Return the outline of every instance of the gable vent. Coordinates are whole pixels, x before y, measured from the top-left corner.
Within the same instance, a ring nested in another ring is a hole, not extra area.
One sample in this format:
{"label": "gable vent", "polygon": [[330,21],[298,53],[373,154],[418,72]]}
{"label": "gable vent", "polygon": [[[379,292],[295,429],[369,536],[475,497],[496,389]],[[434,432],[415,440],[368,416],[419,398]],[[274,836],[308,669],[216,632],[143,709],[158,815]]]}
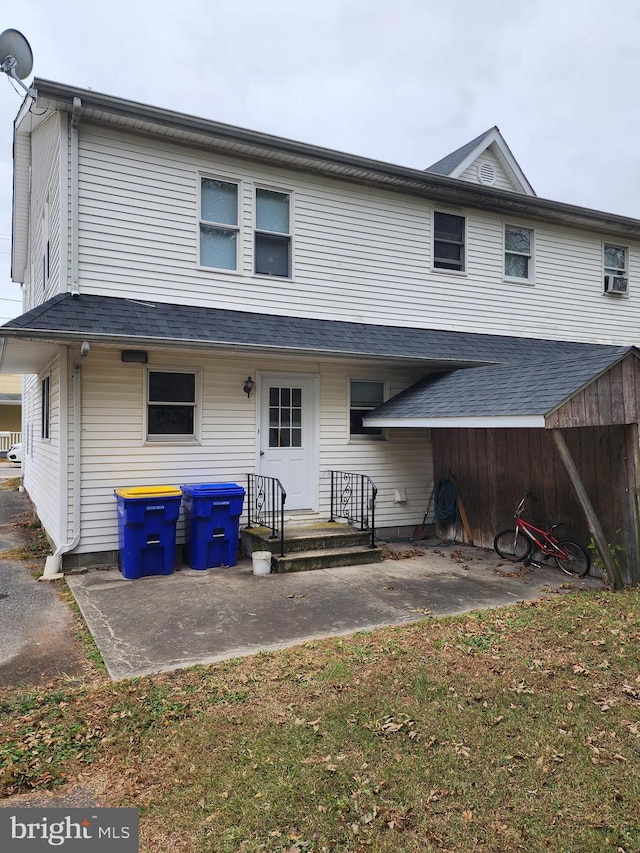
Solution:
{"label": "gable vent", "polygon": [[495,169],[491,163],[485,162],[478,165],[478,177],[480,183],[490,186],[494,184],[496,179],[496,173]]}

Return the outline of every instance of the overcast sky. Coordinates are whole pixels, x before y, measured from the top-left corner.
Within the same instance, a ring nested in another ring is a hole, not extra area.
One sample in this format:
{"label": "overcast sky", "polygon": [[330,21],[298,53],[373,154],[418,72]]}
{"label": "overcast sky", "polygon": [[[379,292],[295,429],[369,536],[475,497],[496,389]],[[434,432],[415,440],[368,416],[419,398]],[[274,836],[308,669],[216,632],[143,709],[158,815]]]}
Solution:
{"label": "overcast sky", "polygon": [[[5,4],[0,29],[17,28],[27,37],[34,53],[34,76],[406,166],[422,169],[496,124],[539,196],[640,218],[640,160],[637,140],[640,130],[640,3],[636,0],[435,0],[236,0],[225,4],[204,0],[24,0]],[[9,281],[13,121],[22,101],[5,75],[0,75],[0,323],[21,313],[21,288]]]}

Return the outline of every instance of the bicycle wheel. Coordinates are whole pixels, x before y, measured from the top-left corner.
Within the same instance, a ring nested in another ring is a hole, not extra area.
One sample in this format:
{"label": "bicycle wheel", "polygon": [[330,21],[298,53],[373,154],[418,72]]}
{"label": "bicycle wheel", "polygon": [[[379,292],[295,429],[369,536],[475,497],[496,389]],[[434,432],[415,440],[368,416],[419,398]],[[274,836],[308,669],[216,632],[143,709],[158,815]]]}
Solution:
{"label": "bicycle wheel", "polygon": [[518,562],[526,559],[531,555],[532,547],[531,541],[519,531],[516,532],[513,528],[497,533],[494,542],[494,548],[500,557],[509,561]]}
{"label": "bicycle wheel", "polygon": [[567,574],[574,576],[584,577],[590,572],[590,556],[581,546],[574,542],[568,540],[558,541],[558,547],[568,554],[567,559],[556,556],[555,561],[558,567]]}

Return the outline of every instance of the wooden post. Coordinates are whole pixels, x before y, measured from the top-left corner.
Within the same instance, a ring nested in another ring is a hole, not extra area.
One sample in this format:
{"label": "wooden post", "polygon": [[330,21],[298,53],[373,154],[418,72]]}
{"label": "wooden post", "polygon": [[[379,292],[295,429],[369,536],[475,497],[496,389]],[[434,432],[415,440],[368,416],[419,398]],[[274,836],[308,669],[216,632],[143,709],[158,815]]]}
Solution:
{"label": "wooden post", "polygon": [[566,470],[577,498],[584,512],[590,532],[602,561],[609,580],[615,589],[624,589],[624,583],[618,568],[609,549],[604,532],[582,482],[580,475],[560,430],[552,429],[551,431],[555,446]]}
{"label": "wooden post", "polygon": [[625,425],[625,453],[627,464],[628,509],[630,525],[630,530],[627,565],[629,582],[636,585],[640,580],[640,522],[638,500],[640,492],[640,451],[639,428],[638,422]]}

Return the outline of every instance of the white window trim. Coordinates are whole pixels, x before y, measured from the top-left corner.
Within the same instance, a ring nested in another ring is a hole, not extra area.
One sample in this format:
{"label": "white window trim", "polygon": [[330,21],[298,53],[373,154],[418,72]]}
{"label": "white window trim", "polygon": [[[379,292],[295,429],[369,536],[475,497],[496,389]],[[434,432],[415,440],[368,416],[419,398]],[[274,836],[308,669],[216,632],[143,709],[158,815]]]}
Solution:
{"label": "white window trim", "polygon": [[[605,276],[612,274],[607,272],[607,268],[605,264],[605,248],[608,246],[625,250],[625,268],[622,277],[627,278],[627,292],[622,294],[614,294],[615,299],[622,299],[629,298],[630,288],[630,246],[621,242],[615,242],[611,240],[603,240],[601,256],[602,260],[602,272],[601,276],[602,294],[608,297],[612,295],[606,291],[604,282]],[[613,274],[619,275],[621,273],[617,272]]]}
{"label": "white window trim", "polygon": [[[458,277],[468,277],[469,244],[468,243],[468,216],[465,211],[447,209],[444,207],[432,208],[431,215],[431,235],[430,272],[440,275],[450,275]],[[464,220],[464,236],[463,257],[464,261],[462,270],[452,270],[435,267],[435,215],[439,213],[460,217]]]}
{"label": "white window trim", "polygon": [[[502,231],[502,259],[503,281],[528,286],[535,286],[535,258],[536,240],[535,229],[528,225],[524,225],[513,221],[504,221]],[[517,228],[529,231],[531,234],[531,247],[529,256],[517,252],[509,251],[510,254],[521,255],[529,257],[529,276],[525,278],[516,276],[508,276],[506,273],[506,256],[507,252],[506,243],[506,230],[508,227]]]}
{"label": "white window trim", "polygon": [[[290,281],[295,279],[294,258],[294,247],[295,221],[294,217],[295,207],[295,193],[293,189],[281,186],[277,186],[261,183],[254,183],[252,187],[252,223],[251,262],[252,276],[258,279]],[[255,272],[255,237],[257,230],[257,190],[264,190],[270,192],[285,194],[289,196],[289,233],[260,231],[260,233],[271,234],[278,236],[287,236],[289,240],[289,276],[276,276]]]}
{"label": "white window trim", "polygon": [[[352,435],[350,431],[350,416],[352,407],[351,402],[351,382],[374,382],[382,384],[383,388],[383,403],[387,402],[389,398],[389,381],[380,379],[378,376],[370,377],[366,377],[357,375],[347,377],[346,390],[347,407],[346,418],[347,422],[346,425],[347,443],[361,443],[388,441],[388,429],[382,428],[382,435]],[[368,409],[368,411],[373,411],[373,409]]]}
{"label": "white window trim", "polygon": [[[160,444],[169,445],[200,445],[202,432],[202,411],[203,407],[202,398],[203,389],[202,376],[202,368],[185,366],[151,365],[146,365],[144,372],[143,407],[143,444],[156,446]],[[149,436],[148,431],[149,387],[149,376],[151,372],[166,373],[189,373],[195,375],[194,429],[194,434],[190,436],[171,435],[163,434],[155,436]]]}
{"label": "white window trim", "polygon": [[[244,184],[242,180],[233,176],[203,172],[197,172],[197,211],[198,215],[197,226],[197,249],[196,268],[203,271],[229,274],[236,276],[242,274],[242,249],[244,237],[243,233],[244,209]],[[237,234],[236,251],[236,269],[209,266],[201,264],[201,228],[203,224],[232,230],[234,226],[204,220],[202,216],[202,181],[205,179],[237,185],[237,224],[235,228]]]}

